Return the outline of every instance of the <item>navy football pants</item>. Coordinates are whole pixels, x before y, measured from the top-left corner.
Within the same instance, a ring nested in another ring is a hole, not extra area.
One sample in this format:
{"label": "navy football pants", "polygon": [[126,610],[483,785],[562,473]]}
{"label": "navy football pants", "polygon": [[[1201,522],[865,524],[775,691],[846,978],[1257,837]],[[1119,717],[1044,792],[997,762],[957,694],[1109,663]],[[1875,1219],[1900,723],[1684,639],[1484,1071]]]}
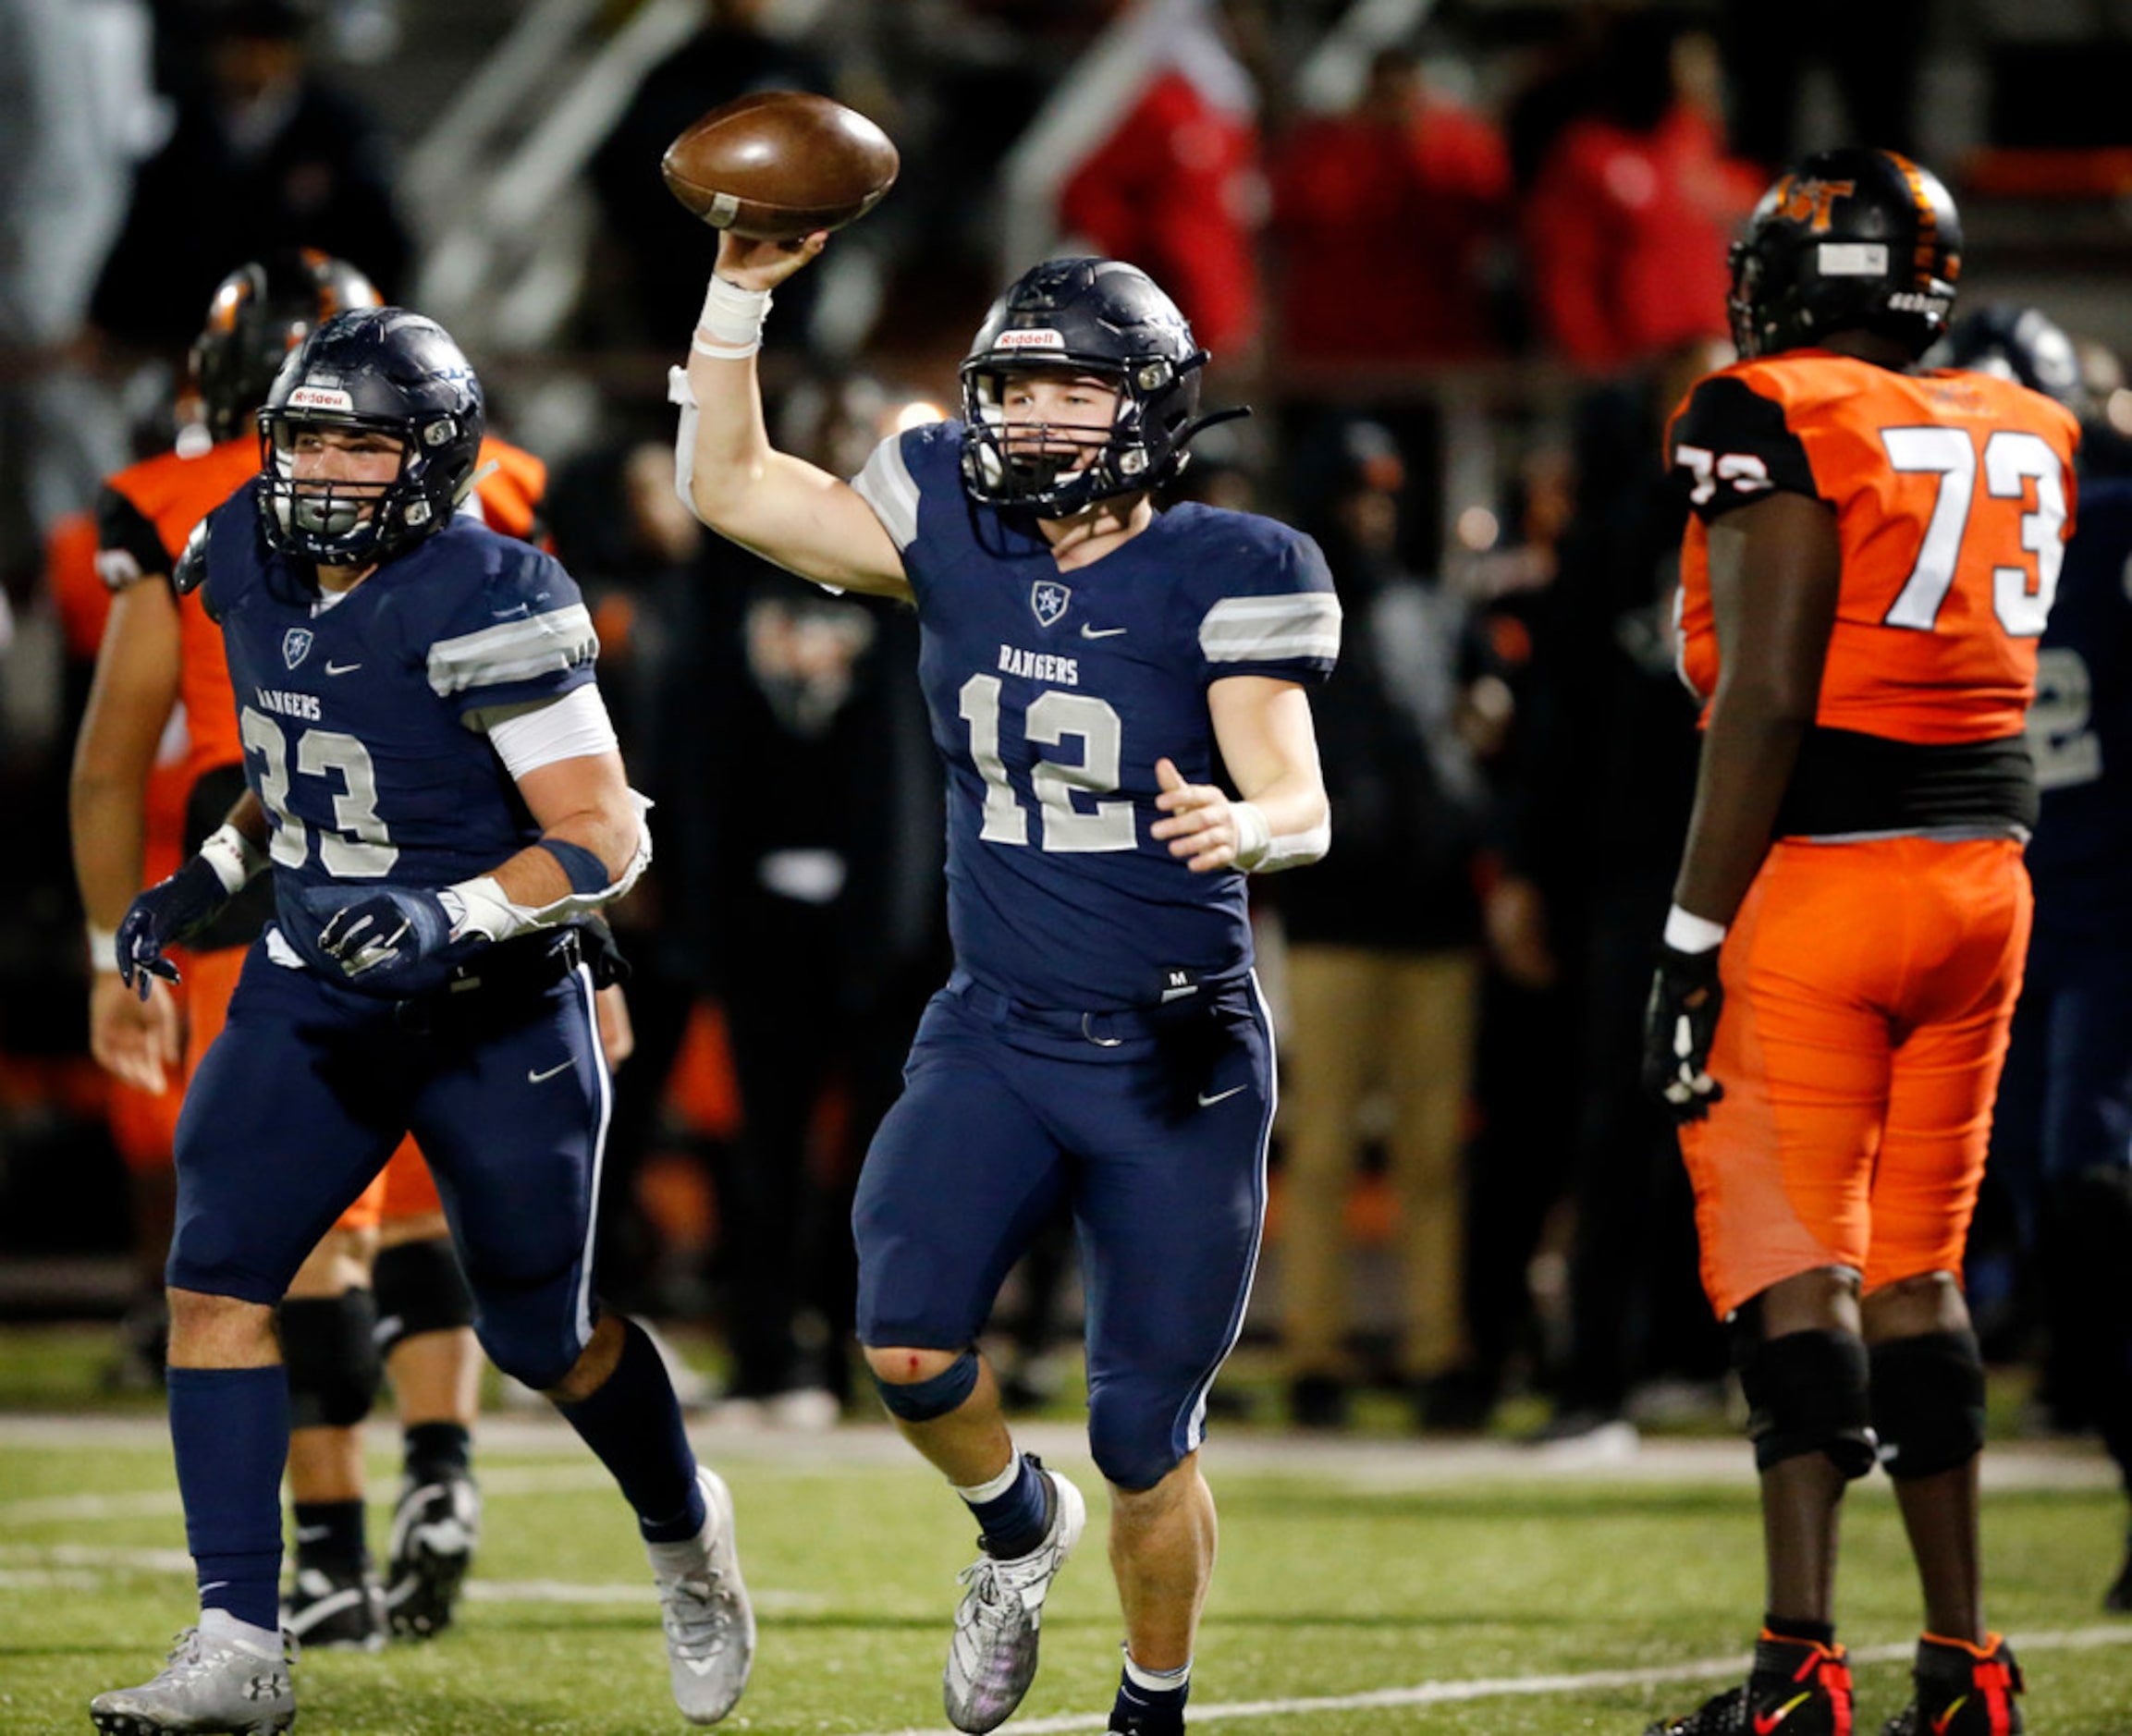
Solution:
{"label": "navy football pants", "polygon": [[1027,1013],[960,981],[932,999],[906,1065],[906,1090],[877,1130],[861,1176],[852,1220],[859,1256],[858,1332],[864,1345],[959,1351],[975,1340],[1003,1279],[1063,1195],[1076,1218],[1085,1301],[1091,1448],[1104,1476],[1124,1489],[1150,1488],[1201,1442],[1207,1391],[1240,1332],[1264,1223],[1266,1147],[1275,1103],[1272,1032],[1254,984],[1210,1004],[1141,1015],[1093,1015],[1084,1035],[1076,1015]]}
{"label": "navy football pants", "polygon": [[611,1086],[598,1041],[590,972],[582,965],[555,985],[424,1034],[402,1027],[393,1004],[357,995],[312,972],[273,963],[262,941],[248,957],[225,1030],[209,1050],[188,1094],[177,1132],[178,1221],[166,1274],[172,1286],[271,1305],[278,1302],[300,1265],[411,1129],[430,1163],[477,1306],[476,1332],[496,1365],[535,1388],[555,1386],[578,1359],[592,1328],[591,1242]]}

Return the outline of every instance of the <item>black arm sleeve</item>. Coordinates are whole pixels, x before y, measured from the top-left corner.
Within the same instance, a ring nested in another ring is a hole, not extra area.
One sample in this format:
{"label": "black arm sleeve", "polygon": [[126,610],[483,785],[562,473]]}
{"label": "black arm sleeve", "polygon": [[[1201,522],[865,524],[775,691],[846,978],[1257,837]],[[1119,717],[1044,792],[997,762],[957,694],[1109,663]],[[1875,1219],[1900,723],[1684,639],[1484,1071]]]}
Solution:
{"label": "black arm sleeve", "polygon": [[1700,382],[1674,422],[1669,438],[1671,463],[1693,510],[1707,523],[1772,491],[1791,492],[1821,498],[1806,448],[1789,425],[1783,406],[1760,395],[1736,376],[1716,375]]}
{"label": "black arm sleeve", "polygon": [[169,574],[174,562],[153,522],[129,497],[107,483],[99,489],[94,512],[98,539],[97,571],[107,588],[115,593],[149,577]]}

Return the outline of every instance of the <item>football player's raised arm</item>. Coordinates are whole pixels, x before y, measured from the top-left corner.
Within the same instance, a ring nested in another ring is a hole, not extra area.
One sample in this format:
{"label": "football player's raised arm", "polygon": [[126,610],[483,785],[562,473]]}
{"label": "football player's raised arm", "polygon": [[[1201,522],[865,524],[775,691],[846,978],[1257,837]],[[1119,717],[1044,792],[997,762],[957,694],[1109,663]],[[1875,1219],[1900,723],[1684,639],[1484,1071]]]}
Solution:
{"label": "football player's raised arm", "polygon": [[906,598],[911,594],[898,549],[867,503],[843,480],[771,446],[765,420],[755,357],[769,291],[820,253],[826,233],[790,243],[742,240],[728,232],[720,235],[717,268],[711,281],[685,373],[676,370],[672,393],[682,409],[677,449],[677,488],[698,519],[728,539],[803,577],[847,590]]}
{"label": "football player's raised arm", "polygon": [[1149,830],[1197,874],[1232,866],[1250,872],[1271,872],[1317,861],[1329,847],[1329,816],[1307,695],[1296,683],[1267,676],[1238,675],[1211,683],[1207,694],[1215,739],[1240,795],[1233,801],[1216,786],[1189,784],[1167,757],[1156,764],[1162,790],[1157,804],[1166,815]]}
{"label": "football player's raised arm", "polygon": [[1842,567],[1841,546],[1832,509],[1815,498],[1785,490],[1736,508],[1711,524],[1709,534],[1709,587],[1720,655],[1720,673],[1702,744],[1696,795],[1673,900],[1684,911],[1718,924],[1731,923],[1769,849],[1777,813],[1807,729],[1815,718],[1827,649],[1835,617]]}

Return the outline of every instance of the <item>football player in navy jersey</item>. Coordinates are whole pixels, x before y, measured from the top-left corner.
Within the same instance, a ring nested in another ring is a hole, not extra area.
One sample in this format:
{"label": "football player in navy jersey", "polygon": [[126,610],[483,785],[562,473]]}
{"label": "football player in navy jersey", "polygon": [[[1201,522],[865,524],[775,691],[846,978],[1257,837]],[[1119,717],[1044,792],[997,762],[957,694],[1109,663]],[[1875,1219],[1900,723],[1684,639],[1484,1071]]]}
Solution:
{"label": "football player in navy jersey", "polygon": [[263,472],[204,520],[173,576],[220,624],[239,712],[248,791],[189,863],[134,900],[117,934],[118,965],[129,983],[175,972],[165,953],[271,862],[277,917],[249,955],[227,1021],[189,1091],[178,1134],[178,1223],[169,1260],[171,1428],[202,1609],[158,1677],[92,1702],[95,1724],[112,1732],[281,1730],[295,1719],[294,1690],[276,1621],[281,1536],[277,1494],[290,1417],[270,1314],[306,1252],[412,1131],[435,1171],[476,1304],[480,1341],[496,1365],[545,1392],[611,1471],[638,1516],[662,1602],[674,1696],[692,1722],[721,1718],[743,1689],[754,1643],[725,1485],[693,1460],[663,1363],[641,1328],[598,1309],[590,1265],[598,1168],[611,1095],[594,1017],[596,911],[629,890],[651,848],[593,677],[597,641],[575,583],[551,556],[455,511],[474,479],[484,415],[479,383],[445,331],[422,316],[391,307],[341,312],[290,353],[261,414]]}
{"label": "football player in navy jersey", "polygon": [[705,523],[808,580],[914,601],[922,631],[920,675],[949,781],[947,897],[957,966],[919,1025],[901,1096],[872,1142],[854,1208],[861,1339],[888,1410],[969,1505],[982,1532],[944,1671],[946,1712],[961,1730],[987,1731],[1014,1711],[1034,1676],[1043,1600],[1085,1522],[1081,1493],[1011,1444],[993,1374],[973,1348],[1003,1277],[1061,1198],[1076,1217],[1085,1292],[1090,1446],[1112,1493],[1109,1549],[1125,1618],[1125,1664],[1111,1726],[1158,1734],[1181,1730],[1196,1624],[1214,1556],[1215,1508],[1197,1464],[1208,1388],[1239,1331],[1258,1247],[1274,1080],[1271,1033],[1254,983],[1244,874],[1311,862],[1328,848],[1329,820],[1305,689],[1329,675],[1338,651],[1340,613],[1321,555],[1307,538],[1263,518],[1187,504],[1158,512],[1152,495],[1184,465],[1206,356],[1168,296],[1133,266],[1098,259],[1053,260],[1024,274],[991,309],[962,367],[963,417],[891,437],[850,484],[770,446],[754,362],[770,289],[821,251],[826,236],[786,246],[725,236],[687,370],[675,370],[680,491]]}
{"label": "football player in navy jersey", "polygon": [[[2124,1284],[2132,1264],[2132,451],[2093,414],[2073,342],[2040,309],[1992,305],[1959,323],[1934,361],[2009,376],[2062,402],[2084,421],[2078,525],[2067,546],[2054,602],[2039,644],[2038,691],[2027,722],[2040,792],[2040,813],[2025,859],[2037,893],[2035,923],[1992,1129],[1991,1168],[2010,1188],[2024,1244],[2039,1269],[2052,1342],[2049,1385],[2056,1401],[2094,1425],[2132,1493],[2132,1311]],[[2103,1602],[2108,1610],[2132,1613],[2131,1547]]]}

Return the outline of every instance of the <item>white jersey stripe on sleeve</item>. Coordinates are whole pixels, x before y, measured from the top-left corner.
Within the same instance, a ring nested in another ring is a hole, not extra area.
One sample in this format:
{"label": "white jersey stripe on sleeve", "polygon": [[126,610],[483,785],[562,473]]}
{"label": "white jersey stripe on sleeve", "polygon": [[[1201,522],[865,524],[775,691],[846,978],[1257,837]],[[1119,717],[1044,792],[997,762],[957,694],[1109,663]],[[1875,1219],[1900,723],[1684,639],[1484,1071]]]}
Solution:
{"label": "white jersey stripe on sleeve", "polygon": [[919,491],[904,461],[900,435],[891,435],[880,443],[852,484],[887,530],[899,552],[907,550],[917,536]]}
{"label": "white jersey stripe on sleeve", "polygon": [[441,698],[479,688],[519,682],[593,662],[599,645],[588,609],[582,604],[507,621],[434,644],[428,654],[427,676],[432,690]]}
{"label": "white jersey stripe on sleeve", "polygon": [[1340,648],[1342,618],[1338,599],[1327,592],[1224,598],[1208,609],[1201,623],[1198,636],[1202,652],[1210,663],[1274,661],[1291,658],[1336,659]]}

